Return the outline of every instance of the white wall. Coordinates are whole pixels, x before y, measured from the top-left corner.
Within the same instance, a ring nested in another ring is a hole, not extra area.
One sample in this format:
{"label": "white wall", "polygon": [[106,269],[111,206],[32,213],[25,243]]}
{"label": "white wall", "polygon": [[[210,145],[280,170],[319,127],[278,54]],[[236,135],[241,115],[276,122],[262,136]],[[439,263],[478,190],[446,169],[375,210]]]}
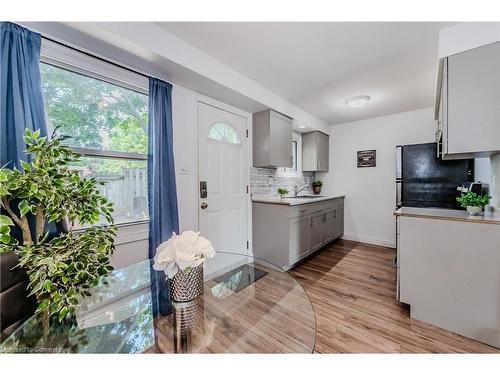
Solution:
{"label": "white wall", "polygon": [[176,173],[176,178],[180,231],[198,229],[198,121],[198,115],[197,108],[198,94],[192,91],[174,84],[172,94],[173,127],[174,145],[174,157]]}
{"label": "white wall", "polygon": [[[395,220],[393,213],[395,206],[395,145],[418,143],[433,142],[436,128],[433,118],[433,107],[419,110],[353,122],[333,126],[330,133],[330,171],[317,177],[324,180],[324,192],[328,194],[345,194],[345,231],[344,238],[362,242],[395,247]],[[376,149],[376,168],[358,168],[356,163],[357,151],[370,149]]]}

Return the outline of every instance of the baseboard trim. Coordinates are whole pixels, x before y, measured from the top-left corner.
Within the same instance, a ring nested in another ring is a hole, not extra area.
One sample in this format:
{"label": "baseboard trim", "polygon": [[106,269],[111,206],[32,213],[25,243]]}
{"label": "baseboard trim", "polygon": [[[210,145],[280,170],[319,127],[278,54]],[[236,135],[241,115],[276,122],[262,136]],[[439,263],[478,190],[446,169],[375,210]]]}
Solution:
{"label": "baseboard trim", "polygon": [[385,240],[372,237],[368,236],[364,236],[356,234],[348,233],[344,233],[343,238],[342,236],[343,239],[357,242],[392,248],[396,248],[396,241],[394,240]]}

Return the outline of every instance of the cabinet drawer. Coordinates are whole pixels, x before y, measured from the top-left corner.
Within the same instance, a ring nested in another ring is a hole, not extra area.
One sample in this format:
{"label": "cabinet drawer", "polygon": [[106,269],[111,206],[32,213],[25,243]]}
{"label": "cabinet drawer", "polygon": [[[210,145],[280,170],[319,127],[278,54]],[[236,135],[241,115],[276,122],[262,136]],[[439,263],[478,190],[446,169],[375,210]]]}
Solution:
{"label": "cabinet drawer", "polygon": [[303,204],[295,206],[291,206],[289,210],[289,218],[293,218],[312,214],[319,211],[323,211],[328,209],[333,208],[334,200],[325,201]]}

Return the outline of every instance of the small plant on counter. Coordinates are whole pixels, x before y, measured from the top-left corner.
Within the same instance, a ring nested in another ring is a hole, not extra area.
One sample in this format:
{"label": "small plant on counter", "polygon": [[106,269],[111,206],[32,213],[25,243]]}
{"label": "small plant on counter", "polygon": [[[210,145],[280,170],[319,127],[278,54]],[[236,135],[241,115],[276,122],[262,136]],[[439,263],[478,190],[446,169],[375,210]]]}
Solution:
{"label": "small plant on counter", "polygon": [[312,184],[313,190],[315,194],[320,194],[321,192],[321,187],[323,186],[323,182],[319,180],[312,182]]}
{"label": "small plant on counter", "polygon": [[473,192],[468,192],[466,193],[462,193],[461,196],[456,198],[458,203],[463,207],[465,207],[471,215],[476,215],[481,212],[483,208],[490,202],[491,196],[487,195],[482,196],[477,194]]}
{"label": "small plant on counter", "polygon": [[290,192],[285,188],[278,188],[277,191],[281,198],[282,199]]}

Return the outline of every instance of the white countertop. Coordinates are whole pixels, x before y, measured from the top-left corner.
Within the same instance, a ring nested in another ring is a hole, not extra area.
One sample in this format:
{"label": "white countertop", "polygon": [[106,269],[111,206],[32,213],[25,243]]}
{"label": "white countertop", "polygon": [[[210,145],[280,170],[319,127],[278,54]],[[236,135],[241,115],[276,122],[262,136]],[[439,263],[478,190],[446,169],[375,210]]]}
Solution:
{"label": "white countertop", "polygon": [[497,211],[493,212],[484,212],[480,215],[475,216],[469,215],[467,211],[463,210],[444,209],[436,208],[401,207],[393,213],[397,216],[417,217],[421,218],[430,219],[444,220],[461,221],[475,223],[497,224],[500,225],[500,212]]}
{"label": "white countertop", "polygon": [[252,195],[252,201],[254,202],[274,204],[287,205],[292,206],[311,203],[329,200],[337,198],[344,198],[346,195],[319,195],[313,198],[298,198],[290,197],[281,199],[279,196],[273,195]]}

